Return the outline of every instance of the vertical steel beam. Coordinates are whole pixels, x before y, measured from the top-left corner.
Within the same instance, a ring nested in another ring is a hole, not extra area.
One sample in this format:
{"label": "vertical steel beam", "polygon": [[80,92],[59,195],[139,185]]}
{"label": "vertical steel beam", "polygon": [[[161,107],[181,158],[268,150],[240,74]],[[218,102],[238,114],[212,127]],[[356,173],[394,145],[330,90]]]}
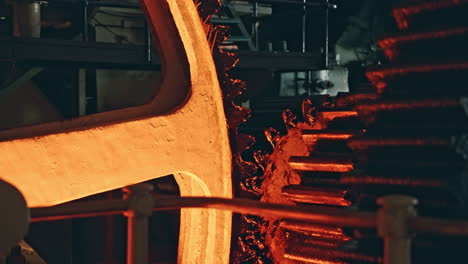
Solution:
{"label": "vertical steel beam", "polygon": [[125,214],[128,220],[127,227],[127,264],[149,264],[149,239],[148,235],[149,231],[149,217],[151,216],[154,205],[154,200],[151,193],[154,187],[150,184],[143,183],[124,188],[124,196],[129,202],[129,209]]}
{"label": "vertical steel beam", "polygon": [[302,53],[306,53],[307,49],[306,47],[307,45],[307,4],[307,0],[303,0],[304,5],[303,6],[302,26]]}
{"label": "vertical steel beam", "polygon": [[410,233],[408,229],[408,218],[411,217],[416,216],[416,211],[414,207],[417,203],[417,199],[408,196],[400,195],[392,195],[383,197],[378,200],[378,204],[382,206],[377,213],[377,231],[384,241],[384,264],[411,264],[411,242]]}

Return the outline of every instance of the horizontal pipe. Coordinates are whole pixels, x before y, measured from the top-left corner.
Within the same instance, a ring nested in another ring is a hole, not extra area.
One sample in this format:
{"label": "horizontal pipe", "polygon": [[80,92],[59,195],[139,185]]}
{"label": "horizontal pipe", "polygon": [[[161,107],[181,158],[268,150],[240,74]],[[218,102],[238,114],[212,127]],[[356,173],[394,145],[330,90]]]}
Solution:
{"label": "horizontal pipe", "polygon": [[50,207],[43,207],[31,208],[31,222],[53,221],[77,218],[81,218],[120,214],[124,212],[128,209],[128,202],[125,200],[103,200],[101,201],[95,201],[73,202]]}
{"label": "horizontal pipe", "polygon": [[254,3],[273,4],[279,4],[294,5],[310,7],[329,8],[334,8],[337,6],[330,4],[326,3],[325,1],[313,2],[302,2],[291,0],[248,0],[249,2]]}
{"label": "horizontal pipe", "polygon": [[127,3],[120,1],[87,1],[87,4],[91,6],[102,7],[106,7],[123,8],[140,9],[140,5],[139,5],[135,3]]}
{"label": "horizontal pipe", "polygon": [[169,197],[167,198],[157,198],[155,210],[169,210],[183,208],[210,208],[231,211],[235,213],[246,214],[287,219],[293,219],[311,222],[318,224],[343,226],[348,227],[373,228],[376,226],[376,214],[369,212],[355,212],[343,209],[327,208],[326,210],[321,208],[312,208],[309,206],[296,206],[266,203],[244,199],[230,199],[206,197],[183,197],[177,198]]}
{"label": "horizontal pipe", "polygon": [[468,221],[452,220],[440,219],[425,217],[414,217],[408,220],[409,231],[416,233],[437,234],[451,235],[456,236],[468,236]]}
{"label": "horizontal pipe", "polygon": [[[156,202],[155,211],[176,210],[182,208],[210,208],[231,211],[235,213],[292,219],[312,222],[318,224],[336,225],[350,227],[373,228],[376,226],[375,214],[368,212],[354,212],[346,210],[336,209],[330,209],[326,210],[301,206],[295,206],[265,203],[243,199],[229,199],[209,197],[183,197],[161,196],[155,196]],[[31,208],[31,222],[59,220],[75,218],[117,214],[122,213],[127,210],[127,202],[124,200],[109,200],[105,201],[94,201],[69,203],[57,206],[42,208]]]}
{"label": "horizontal pipe", "polygon": [[[355,212],[344,209],[338,209],[332,208],[322,209],[312,208],[308,206],[295,206],[266,203],[251,200],[241,199],[229,199],[210,197],[184,197],[162,196],[155,196],[156,202],[155,211],[176,210],[182,208],[208,208],[224,210],[228,210],[237,213],[299,220],[306,221],[317,224],[336,226],[366,228],[376,228],[376,217],[375,213],[369,212]],[[96,201],[76,202],[59,205],[51,207],[45,207],[31,208],[31,222],[61,220],[75,218],[90,217],[121,214],[128,209],[128,203],[124,200],[105,200],[103,201]],[[468,221],[462,221],[439,219],[423,217],[413,217],[408,220],[409,229],[415,233],[427,233],[451,235],[459,235],[468,236]]]}
{"label": "horizontal pipe", "polygon": [[120,1],[111,1],[113,0],[107,1],[85,0],[63,1],[52,1],[50,0],[46,2],[51,6],[62,7],[66,7],[79,4],[80,5],[86,5],[98,7],[123,8],[134,9],[139,9],[141,8],[139,4]]}

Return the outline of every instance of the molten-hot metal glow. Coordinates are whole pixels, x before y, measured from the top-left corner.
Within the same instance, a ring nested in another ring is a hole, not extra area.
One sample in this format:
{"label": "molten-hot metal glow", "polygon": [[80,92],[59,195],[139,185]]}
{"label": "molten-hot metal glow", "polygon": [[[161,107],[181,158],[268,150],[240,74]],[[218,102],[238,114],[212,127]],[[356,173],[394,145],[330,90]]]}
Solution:
{"label": "molten-hot metal glow", "polygon": [[311,130],[304,130],[302,134],[302,138],[306,144],[311,145],[316,143],[317,141],[322,140],[345,140],[355,135],[352,133],[322,133],[317,131]]}
{"label": "molten-hot metal glow", "polygon": [[342,227],[337,227],[320,225],[312,224],[304,222],[288,220],[284,220],[280,225],[282,228],[290,230],[301,233],[304,233],[312,237],[319,238],[324,238],[330,240],[338,240],[344,242],[352,239],[344,233]]}
{"label": "molten-hot metal glow", "polygon": [[368,136],[366,137],[355,137],[347,141],[347,146],[354,150],[360,150],[367,149],[371,147],[382,146],[443,146],[448,146],[452,143],[449,137],[445,138],[431,137],[409,137],[405,138],[391,137],[372,137]]}
{"label": "molten-hot metal glow", "polygon": [[289,253],[285,253],[284,257],[287,259],[299,261],[301,261],[305,263],[316,264],[349,264],[349,262],[347,262],[339,260],[326,260],[319,258],[309,257],[298,255],[293,254]]}
{"label": "molten-hot metal glow", "polygon": [[462,63],[454,62],[456,63],[444,64],[433,64],[423,65],[407,66],[393,67],[381,69],[377,68],[372,70],[367,71],[366,75],[369,80],[375,87],[377,92],[380,93],[384,92],[384,91],[388,85],[387,80],[395,77],[396,76],[402,76],[415,73],[426,73],[436,71],[443,71],[464,70],[468,69],[468,63]]}
{"label": "molten-hot metal glow", "polygon": [[300,185],[291,185],[283,187],[282,192],[285,197],[293,201],[297,202],[315,204],[329,205],[340,206],[350,206],[352,203],[352,201],[348,200],[348,191],[334,188],[320,188],[308,187]]}
{"label": "molten-hot metal glow", "polygon": [[324,120],[333,120],[337,118],[339,118],[354,117],[358,115],[358,113],[354,111],[323,111],[325,112],[320,112],[320,114]]}
{"label": "molten-hot metal glow", "polygon": [[411,186],[426,187],[447,187],[448,184],[443,181],[439,180],[419,179],[390,178],[366,176],[345,176],[340,179],[340,183],[347,184],[367,184],[390,185]]}
{"label": "molten-hot metal glow", "polygon": [[468,0],[442,0],[440,1],[433,1],[424,3],[420,3],[410,6],[398,8],[393,9],[393,15],[400,29],[404,29],[408,28],[409,22],[409,17],[416,14],[420,13],[424,11],[434,10],[443,8],[447,8],[456,5],[460,5],[468,2]]}
{"label": "molten-hot metal glow", "polygon": [[[0,132],[0,168],[4,174],[0,177],[16,186],[24,195],[30,207],[48,206],[119,188],[174,173],[182,196],[203,196],[232,197],[231,167],[231,154],[221,92],[210,48],[193,0],[141,0],[148,22],[157,36],[160,53],[164,62],[163,79],[160,89],[151,102],[145,105],[58,122]],[[228,263],[230,250],[231,214],[227,212],[198,209],[182,209],[178,263],[199,263],[207,264]],[[182,96],[177,92],[190,90],[184,101],[179,98],[175,103],[173,96]]]}
{"label": "molten-hot metal glow", "polygon": [[316,159],[308,157],[292,157],[289,162],[292,169],[302,171],[311,171],[334,172],[348,172],[354,169],[354,163],[350,160],[343,160],[337,159],[339,160],[332,159],[328,160],[320,159]]}
{"label": "molten-hot metal glow", "polygon": [[395,59],[398,55],[397,47],[408,42],[427,40],[429,40],[454,36],[460,36],[465,34],[468,32],[468,28],[459,28],[446,30],[413,34],[399,35],[400,36],[391,37],[379,40],[378,43],[379,47],[383,50],[386,56],[391,60]]}

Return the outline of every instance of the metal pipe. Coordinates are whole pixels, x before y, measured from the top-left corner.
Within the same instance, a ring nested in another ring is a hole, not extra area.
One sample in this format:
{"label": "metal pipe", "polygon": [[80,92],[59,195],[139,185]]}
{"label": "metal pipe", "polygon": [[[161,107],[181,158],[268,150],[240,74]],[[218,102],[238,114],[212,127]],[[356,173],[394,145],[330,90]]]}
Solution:
{"label": "metal pipe", "polygon": [[468,222],[466,221],[449,220],[424,217],[411,217],[408,221],[409,228],[412,232],[416,233],[439,234],[458,236],[468,236]]}
{"label": "metal pipe", "polygon": [[[324,3],[324,1],[313,2],[309,2],[305,3],[301,1],[281,0],[248,0],[249,2],[254,3],[272,4],[276,3],[279,4],[283,4],[296,5],[312,7],[318,7],[322,8],[329,7],[328,1],[327,3]],[[334,7],[334,5],[331,5],[331,7]]]}
{"label": "metal pipe", "polygon": [[259,23],[258,16],[259,18],[258,8],[258,2],[254,2],[253,5],[253,21],[254,19],[252,26],[252,34],[254,38],[255,46],[256,49],[259,50]]}
{"label": "metal pipe", "polygon": [[88,1],[84,0],[83,3],[83,41],[86,42],[87,42],[89,37],[87,36],[89,35],[88,30]]}
{"label": "metal pipe", "polygon": [[307,8],[306,3],[307,5],[307,0],[303,0],[304,5],[303,6],[302,26],[302,52],[305,53],[306,53],[306,34],[307,36],[306,31],[307,13]]}
{"label": "metal pipe", "polygon": [[13,36],[16,37],[39,38],[41,33],[41,1],[13,1]]}
{"label": "metal pipe", "polygon": [[150,29],[148,25],[149,24],[145,22],[145,38],[146,54],[146,58],[147,62],[151,62],[152,60],[152,44],[151,33]]}
{"label": "metal pipe", "polygon": [[384,257],[383,264],[411,264],[411,240],[408,225],[408,218],[416,216],[416,211],[414,207],[417,203],[417,199],[408,196],[398,195],[391,195],[378,199],[378,204],[382,206],[377,213],[377,230],[379,235],[383,238],[384,244]]}
{"label": "metal pipe", "polygon": [[82,218],[100,216],[121,214],[128,209],[128,202],[124,200],[105,200],[103,201],[95,201],[75,202],[49,207],[43,207],[31,208],[31,222],[53,221],[77,218]]}
{"label": "metal pipe", "polygon": [[228,210],[236,213],[253,215],[274,217],[286,219],[293,219],[312,222],[318,224],[343,226],[348,227],[375,228],[376,224],[376,214],[369,212],[356,212],[344,209],[332,208],[312,208],[309,206],[295,206],[278,204],[266,203],[244,199],[229,199],[206,197],[180,197],[160,196],[156,198],[157,202],[155,209],[156,211],[167,210],[173,210],[181,208],[210,208],[224,210]]}
{"label": "metal pipe", "polygon": [[129,210],[124,215],[128,217],[127,228],[127,264],[149,264],[149,218],[152,214],[154,203],[154,199],[151,193],[154,189],[153,185],[147,183],[144,183],[124,188],[124,197],[129,203]]}
{"label": "metal pipe", "polygon": [[[211,197],[187,197],[165,196],[156,195],[155,199],[157,203],[152,211],[159,211],[176,210],[182,208],[210,208],[224,210],[229,210],[236,213],[249,214],[307,221],[313,222],[317,224],[334,225],[352,227],[372,228],[376,226],[374,213],[366,212],[355,212],[343,209],[319,209],[308,206],[295,206],[265,203],[244,199],[227,199]],[[78,202],[43,208],[31,208],[31,221],[34,222],[60,220],[75,218],[109,215],[114,215],[124,213],[128,208],[128,202],[124,200],[109,200],[105,201],[98,201]]]}
{"label": "metal pipe", "polygon": [[326,7],[324,8],[325,16],[325,26],[324,31],[325,29],[324,36],[324,53],[323,51],[324,60],[323,65],[324,69],[328,69],[330,65],[329,64],[329,13],[330,9],[329,0],[325,0],[326,2]]}
{"label": "metal pipe", "polygon": [[[308,206],[296,206],[273,204],[243,199],[227,199],[211,197],[178,197],[157,195],[154,197],[157,202],[152,211],[176,210],[182,208],[211,208],[225,210],[230,210],[237,213],[250,214],[308,221],[317,224],[333,225],[351,227],[373,228],[376,227],[376,214],[368,212],[354,212],[344,209],[327,208],[319,209]],[[31,208],[31,222],[62,220],[76,218],[123,214],[128,209],[129,203],[127,200],[105,200],[103,201],[95,201],[75,202],[49,207],[41,207]],[[454,235],[468,235],[468,221],[459,221],[422,217],[410,216],[407,221],[409,230],[413,233],[424,233]]]}
{"label": "metal pipe", "polygon": [[132,3],[117,1],[87,1],[89,5],[99,7],[108,7],[121,8],[125,8],[140,9],[140,5]]}

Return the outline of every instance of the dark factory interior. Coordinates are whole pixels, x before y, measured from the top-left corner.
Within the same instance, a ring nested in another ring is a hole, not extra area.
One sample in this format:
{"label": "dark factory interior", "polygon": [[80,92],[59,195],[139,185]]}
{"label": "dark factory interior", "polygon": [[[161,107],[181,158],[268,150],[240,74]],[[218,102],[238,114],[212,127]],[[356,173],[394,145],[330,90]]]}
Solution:
{"label": "dark factory interior", "polygon": [[402,264],[468,263],[468,50],[468,0],[6,0],[0,2],[0,254],[0,264]]}

